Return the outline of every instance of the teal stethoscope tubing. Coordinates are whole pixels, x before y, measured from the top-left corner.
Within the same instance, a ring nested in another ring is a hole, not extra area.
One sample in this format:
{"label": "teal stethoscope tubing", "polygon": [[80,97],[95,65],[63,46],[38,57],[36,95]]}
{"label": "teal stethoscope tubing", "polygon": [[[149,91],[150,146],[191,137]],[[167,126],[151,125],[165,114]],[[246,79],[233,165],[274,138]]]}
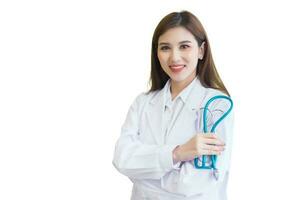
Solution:
{"label": "teal stethoscope tubing", "polygon": [[[219,99],[225,99],[229,101],[230,103],[230,108],[214,123],[210,131],[211,133],[215,133],[215,130],[216,128],[219,124],[231,111],[233,107],[233,101],[229,97],[222,95],[218,95],[209,99],[204,108],[203,117],[203,131],[204,133],[208,133],[207,126],[207,115],[208,107],[214,100]],[[194,159],[194,162],[195,168],[200,169],[211,169],[215,170],[217,169],[216,166],[217,156],[215,155],[211,155],[211,166],[207,166],[205,165],[206,161],[206,155],[202,155],[202,164],[200,167],[198,164],[198,157]],[[197,127],[199,126],[199,122],[200,114],[197,114]]]}

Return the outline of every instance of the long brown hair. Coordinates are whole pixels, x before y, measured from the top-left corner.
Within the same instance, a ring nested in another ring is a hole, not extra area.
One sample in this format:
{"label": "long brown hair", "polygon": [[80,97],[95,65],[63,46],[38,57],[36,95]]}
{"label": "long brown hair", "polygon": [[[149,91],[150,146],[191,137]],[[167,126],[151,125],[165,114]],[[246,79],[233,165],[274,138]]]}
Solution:
{"label": "long brown hair", "polygon": [[168,30],[172,28],[180,26],[185,28],[194,35],[199,47],[201,46],[202,42],[205,42],[204,47],[204,55],[202,60],[198,59],[196,73],[201,82],[204,87],[209,88],[213,88],[221,91],[225,93],[230,96],[219,75],[215,66],[212,56],[210,46],[207,35],[201,23],[196,16],[187,11],[175,12],[169,14],[162,19],[157,26],[154,32],[152,40],[151,61],[151,69],[150,78],[149,82],[151,86],[150,90],[148,92],[154,91],[162,89],[170,77],[164,72],[160,64],[157,54],[158,44],[158,38]]}

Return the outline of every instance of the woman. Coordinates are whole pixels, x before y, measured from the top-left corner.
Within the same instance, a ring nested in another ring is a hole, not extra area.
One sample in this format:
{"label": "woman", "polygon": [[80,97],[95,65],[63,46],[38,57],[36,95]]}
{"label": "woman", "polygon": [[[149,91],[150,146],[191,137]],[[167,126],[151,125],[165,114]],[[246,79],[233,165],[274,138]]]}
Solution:
{"label": "woman", "polygon": [[[202,113],[205,103],[212,97],[218,95],[230,96],[217,72],[212,57],[209,42],[205,30],[197,18],[188,11],[169,13],[162,19],[155,30],[152,41],[151,70],[150,80],[151,86],[149,92],[138,95],[128,111],[127,117],[122,127],[121,135],[116,145],[113,163],[117,170],[131,179],[133,183],[132,200],[150,199],[173,200],[179,199],[198,200],[215,200],[226,199],[226,187],[228,178],[232,139],[233,113],[229,114],[216,129],[216,133],[202,133],[203,124],[198,122],[196,114]],[[216,100],[211,104],[207,117],[207,124],[209,131],[214,122],[219,119],[222,114],[228,110],[228,102],[221,100]],[[210,169],[196,169],[193,158],[199,157],[200,162],[203,155],[208,156],[207,163],[211,165],[212,161],[209,156],[214,155],[218,157],[216,165],[219,174],[212,173]]]}

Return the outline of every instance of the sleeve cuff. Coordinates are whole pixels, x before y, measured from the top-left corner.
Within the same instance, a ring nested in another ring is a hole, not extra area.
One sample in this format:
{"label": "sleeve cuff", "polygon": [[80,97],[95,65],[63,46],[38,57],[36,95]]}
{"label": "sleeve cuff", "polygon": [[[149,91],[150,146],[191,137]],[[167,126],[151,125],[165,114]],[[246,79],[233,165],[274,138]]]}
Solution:
{"label": "sleeve cuff", "polygon": [[181,162],[179,162],[174,165],[173,162],[173,151],[176,147],[178,145],[165,145],[164,147],[163,145],[161,152],[160,151],[160,156],[159,161],[160,159],[160,164],[165,171],[170,171],[172,169],[179,169],[180,163]]}

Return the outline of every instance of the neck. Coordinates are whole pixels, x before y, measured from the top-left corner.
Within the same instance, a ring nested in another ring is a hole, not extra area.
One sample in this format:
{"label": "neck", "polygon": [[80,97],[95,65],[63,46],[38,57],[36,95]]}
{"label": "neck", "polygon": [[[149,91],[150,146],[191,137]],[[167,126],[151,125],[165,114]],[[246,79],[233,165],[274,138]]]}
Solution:
{"label": "neck", "polygon": [[194,80],[195,76],[190,76],[192,77],[188,78],[185,80],[178,82],[174,82],[176,81],[171,80],[171,88],[170,88],[171,90],[172,100],[175,99],[176,96],[184,89]]}

